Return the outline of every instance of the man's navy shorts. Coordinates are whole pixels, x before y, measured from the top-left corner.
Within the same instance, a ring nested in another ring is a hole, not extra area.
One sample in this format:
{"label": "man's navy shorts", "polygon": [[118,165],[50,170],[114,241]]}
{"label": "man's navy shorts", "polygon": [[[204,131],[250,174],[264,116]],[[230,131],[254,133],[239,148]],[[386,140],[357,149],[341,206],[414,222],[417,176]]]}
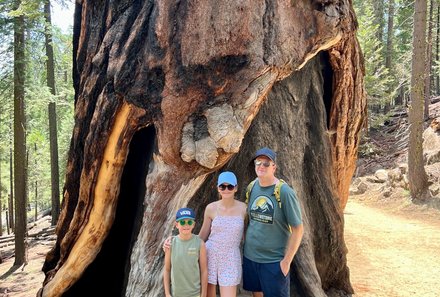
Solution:
{"label": "man's navy shorts", "polygon": [[281,271],[280,262],[270,263],[258,263],[243,257],[243,288],[248,291],[255,292],[263,292],[264,296],[277,297],[286,297],[290,296],[290,271],[286,277]]}

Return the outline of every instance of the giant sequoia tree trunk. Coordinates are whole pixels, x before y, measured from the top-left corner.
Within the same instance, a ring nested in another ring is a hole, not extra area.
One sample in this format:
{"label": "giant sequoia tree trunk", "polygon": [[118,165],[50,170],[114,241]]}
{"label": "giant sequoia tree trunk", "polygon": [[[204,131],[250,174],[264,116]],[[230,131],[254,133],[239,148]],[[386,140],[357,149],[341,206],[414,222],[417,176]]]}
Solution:
{"label": "giant sequoia tree trunk", "polygon": [[365,98],[363,88],[362,61],[354,34],[355,20],[349,1],[258,1],[160,1],[109,2],[81,1],[76,6],[74,31],[76,110],[62,210],[57,228],[57,243],[47,256],[44,268],[46,278],[40,296],[162,296],[162,240],[171,233],[175,210],[189,202],[201,214],[205,205],[216,196],[213,182],[219,169],[230,168],[238,174],[241,188],[254,176],[248,162],[256,148],[262,145],[270,146],[279,152],[279,175],[296,187],[304,210],[305,236],[293,265],[292,294],[303,296],[349,295],[352,291],[346,264],[342,210],[347,198],[348,182],[353,174],[358,138],[365,113]]}

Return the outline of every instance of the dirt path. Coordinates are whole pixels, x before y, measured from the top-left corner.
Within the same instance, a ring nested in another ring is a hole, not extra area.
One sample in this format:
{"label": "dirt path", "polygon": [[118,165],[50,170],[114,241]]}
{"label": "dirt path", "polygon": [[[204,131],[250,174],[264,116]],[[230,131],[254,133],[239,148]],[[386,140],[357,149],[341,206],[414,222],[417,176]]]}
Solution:
{"label": "dirt path", "polygon": [[[351,281],[358,297],[367,296],[391,296],[396,297],[411,296],[436,297],[440,296],[440,217],[435,220],[428,216],[422,220],[413,218],[410,212],[397,215],[350,200],[345,212],[345,240],[349,251],[348,256],[348,266],[350,267]],[[415,214],[419,217],[424,214]]]}

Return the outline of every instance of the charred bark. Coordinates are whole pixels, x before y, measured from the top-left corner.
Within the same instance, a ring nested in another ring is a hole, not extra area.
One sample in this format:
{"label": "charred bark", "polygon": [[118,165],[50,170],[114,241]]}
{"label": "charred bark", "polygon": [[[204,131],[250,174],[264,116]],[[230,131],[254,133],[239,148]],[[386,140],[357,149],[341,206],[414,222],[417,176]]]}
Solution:
{"label": "charred bark", "polygon": [[[294,265],[293,291],[304,296],[348,295],[352,292],[346,265],[342,213],[339,198],[344,196],[345,184],[338,188],[335,179],[351,179],[351,168],[365,108],[349,110],[350,106],[365,106],[360,55],[354,35],[355,19],[349,1],[302,1],[291,4],[287,1],[246,2],[188,1],[162,1],[111,2],[81,1],[76,6],[74,29],[74,81],[76,93],[75,123],[69,156],[62,209],[57,229],[57,242],[46,258],[44,269],[46,277],[40,296],[57,296],[102,295],[103,286],[113,287],[116,296],[160,296],[162,292],[161,280],[162,260],[161,241],[170,234],[175,211],[210,185],[211,174],[226,164],[234,165],[242,183],[250,180],[249,157],[257,146],[264,143],[279,151],[284,162],[279,173],[299,189],[307,231]],[[346,153],[338,140],[333,140],[328,130],[334,124],[341,138],[352,136]],[[259,111],[264,102],[275,111],[275,119]],[[205,200],[194,198],[191,203],[201,208]],[[324,49],[329,52],[307,63]],[[259,134],[261,127],[267,127],[267,133]],[[252,123],[255,127],[244,137]],[[111,273],[124,270],[124,275]],[[351,73],[351,81],[343,82]]]}

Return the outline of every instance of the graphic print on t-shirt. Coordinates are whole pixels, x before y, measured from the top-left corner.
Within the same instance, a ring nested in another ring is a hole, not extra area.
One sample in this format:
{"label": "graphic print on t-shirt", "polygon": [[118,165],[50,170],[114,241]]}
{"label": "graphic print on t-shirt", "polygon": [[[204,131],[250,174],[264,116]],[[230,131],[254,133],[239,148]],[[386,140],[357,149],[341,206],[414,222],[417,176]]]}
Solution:
{"label": "graphic print on t-shirt", "polygon": [[274,206],[272,201],[268,197],[264,196],[258,196],[253,202],[250,209],[250,219],[256,221],[263,223],[270,224],[274,223],[273,222],[274,210]]}
{"label": "graphic print on t-shirt", "polygon": [[188,256],[193,255],[197,255],[197,249],[194,247],[189,247],[187,252]]}

